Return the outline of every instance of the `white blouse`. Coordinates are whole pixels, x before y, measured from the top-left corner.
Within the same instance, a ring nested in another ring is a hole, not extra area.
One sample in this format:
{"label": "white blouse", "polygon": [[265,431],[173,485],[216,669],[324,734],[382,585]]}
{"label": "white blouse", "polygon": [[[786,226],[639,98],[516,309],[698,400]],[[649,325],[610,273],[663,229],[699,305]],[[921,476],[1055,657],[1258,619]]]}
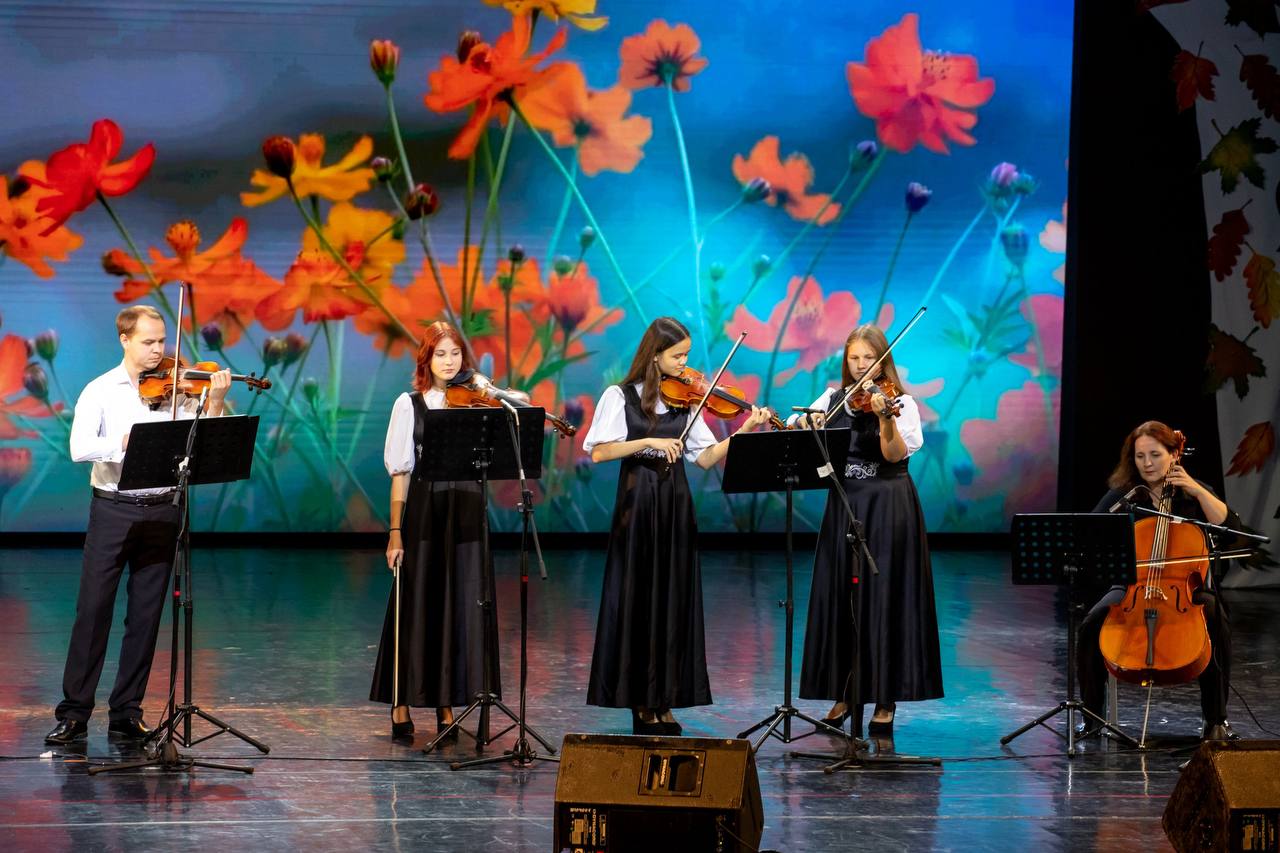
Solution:
{"label": "white blouse", "polygon": [[[910,395],[904,394],[897,399],[901,404],[901,410],[896,420],[898,431],[902,436],[907,449],[908,458],[923,445],[923,434],[918,406]],[[810,408],[829,410],[833,402],[834,395],[842,391],[842,389],[830,388],[811,404]],[[787,422],[791,424],[798,420],[799,414],[790,417]],[[852,414],[846,402],[845,409],[847,413]]]}
{"label": "white blouse", "polygon": [[[407,392],[401,394],[394,403],[384,446],[384,463],[388,474],[393,475],[412,472],[415,460],[414,435],[415,417],[411,393]],[[433,388],[423,394],[427,409],[442,409],[446,407],[444,392]]]}
{"label": "white blouse", "polygon": [[[622,387],[613,384],[605,390],[597,404],[591,426],[583,441],[582,449],[589,454],[596,445],[627,440],[626,399]],[[701,415],[690,431],[685,443],[684,458],[694,463],[702,451],[719,443]],[[668,413],[668,408],[660,398],[656,404],[655,412],[660,416]],[[643,384],[637,383],[633,386],[638,394],[643,394]]]}

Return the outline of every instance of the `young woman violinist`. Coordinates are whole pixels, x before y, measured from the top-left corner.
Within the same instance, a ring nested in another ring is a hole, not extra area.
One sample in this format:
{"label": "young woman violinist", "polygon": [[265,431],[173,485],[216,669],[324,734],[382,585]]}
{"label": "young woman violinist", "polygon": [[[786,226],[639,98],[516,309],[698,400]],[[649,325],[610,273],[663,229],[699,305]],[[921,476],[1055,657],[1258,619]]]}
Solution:
{"label": "young woman violinist", "polygon": [[[452,723],[452,706],[468,704],[485,686],[484,667],[489,666],[489,691],[500,695],[500,671],[497,647],[497,619],[492,607],[486,613],[475,603],[482,598],[481,579],[493,573],[482,571],[484,525],[479,482],[431,482],[415,471],[424,444],[431,440],[424,425],[426,410],[445,408],[445,386],[463,370],[473,368],[459,332],[448,323],[437,322],[428,327],[417,356],[412,393],[402,393],[393,406],[384,449],[385,467],[391,476],[390,533],[385,558],[390,569],[400,562],[399,663],[398,683],[393,690],[397,593],[393,590],[387,608],[369,700],[391,704],[395,693],[399,701],[392,709],[392,736],[409,738],[414,730],[408,707],[436,707],[438,731]],[[493,601],[492,582],[488,594]]]}
{"label": "young woman violinist", "polygon": [[[644,333],[625,379],[604,391],[583,446],[595,463],[622,460],[609,544],[588,689],[588,705],[631,709],[635,734],[680,734],[682,729],[670,709],[712,703],[704,645],[704,626],[694,504],[680,456],[707,470],[726,457],[729,439],[717,442],[700,415],[682,445],[680,439],[690,416],[689,410],[669,409],[659,397],[661,378],[678,375],[685,366],[692,344],[687,328],[671,317],[656,319]],[[739,431],[750,431],[767,420],[767,411],[755,407]]]}
{"label": "young woman violinist", "polygon": [[[861,734],[863,703],[875,702],[871,731],[891,731],[898,702],[940,698],[943,694],[938,633],[930,558],[922,509],[908,469],[908,457],[924,444],[918,407],[910,395],[900,395],[895,403],[882,393],[870,394],[866,411],[845,405],[824,422],[830,427],[851,427],[851,438],[846,460],[832,460],[843,474],[845,492],[863,531],[878,574],[863,562],[858,587],[858,679],[853,685],[853,733]],[[799,692],[800,698],[836,700],[824,721],[839,727],[851,713],[845,702],[852,673],[851,549],[846,539],[848,520],[843,502],[829,497],[815,557]],[[844,348],[841,389],[830,389],[809,407],[828,411],[888,348],[882,330],[867,323],[851,331]],[[888,380],[901,387],[891,353],[865,382]],[[814,425],[822,425],[823,415],[813,414]]]}
{"label": "young woman violinist", "polygon": [[[1241,520],[1207,485],[1190,477],[1180,463],[1185,438],[1160,421],[1146,421],[1132,430],[1124,441],[1117,465],[1108,480],[1109,491],[1099,502],[1093,512],[1128,511],[1125,502],[1144,508],[1157,508],[1163,496],[1168,498],[1167,513],[1239,529]],[[1231,650],[1229,616],[1225,603],[1212,588],[1202,587],[1193,593],[1192,602],[1202,605],[1213,655],[1199,678],[1203,719],[1202,737],[1211,741],[1237,738],[1226,719]],[[1102,597],[1082,622],[1078,631],[1078,677],[1082,700],[1087,708],[1102,717],[1107,673],[1099,644],[1101,629],[1111,606],[1122,602],[1127,588],[1116,585]],[[1097,730],[1082,723],[1076,727],[1083,734],[1094,734]]]}

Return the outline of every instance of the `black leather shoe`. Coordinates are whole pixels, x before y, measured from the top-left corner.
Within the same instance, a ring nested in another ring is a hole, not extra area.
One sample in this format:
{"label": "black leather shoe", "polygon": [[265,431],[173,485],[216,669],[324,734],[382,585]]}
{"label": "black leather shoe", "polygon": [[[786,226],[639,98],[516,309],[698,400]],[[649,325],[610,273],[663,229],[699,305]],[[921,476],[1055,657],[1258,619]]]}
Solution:
{"label": "black leather shoe", "polygon": [[412,739],[415,731],[413,720],[408,720],[403,722],[392,722],[391,733],[393,739]]}
{"label": "black leather shoe", "polygon": [[647,721],[642,718],[639,711],[632,709],[633,719],[633,735],[660,736],[668,734],[667,724],[663,723],[655,718],[653,721]]}
{"label": "black leather shoe", "polygon": [[122,740],[139,741],[147,739],[151,734],[151,730],[142,722],[141,717],[121,720],[114,720],[109,723],[108,730],[108,738],[114,740]]}
{"label": "black leather shoe", "polygon": [[87,723],[83,721],[78,721],[67,719],[59,719],[56,726],[45,736],[45,744],[64,746],[77,741],[87,740]]}
{"label": "black leather shoe", "polygon": [[[683,731],[682,725],[672,716],[669,710],[659,713],[658,723],[662,726],[664,735],[671,736],[681,736]],[[664,715],[672,718],[668,720],[663,720],[662,717]]]}
{"label": "black leather shoe", "polygon": [[1234,732],[1228,721],[1223,720],[1217,723],[1205,725],[1202,734],[1202,741],[1231,741],[1240,739],[1240,735]]}

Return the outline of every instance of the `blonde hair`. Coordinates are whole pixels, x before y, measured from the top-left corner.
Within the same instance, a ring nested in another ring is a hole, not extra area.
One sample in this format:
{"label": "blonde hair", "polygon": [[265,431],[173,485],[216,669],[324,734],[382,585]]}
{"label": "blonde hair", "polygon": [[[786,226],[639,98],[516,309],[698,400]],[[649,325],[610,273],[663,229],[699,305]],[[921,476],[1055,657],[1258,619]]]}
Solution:
{"label": "blonde hair", "polygon": [[139,317],[143,316],[163,322],[163,316],[154,307],[147,305],[135,305],[124,308],[116,316],[116,327],[119,335],[131,337],[136,327]]}

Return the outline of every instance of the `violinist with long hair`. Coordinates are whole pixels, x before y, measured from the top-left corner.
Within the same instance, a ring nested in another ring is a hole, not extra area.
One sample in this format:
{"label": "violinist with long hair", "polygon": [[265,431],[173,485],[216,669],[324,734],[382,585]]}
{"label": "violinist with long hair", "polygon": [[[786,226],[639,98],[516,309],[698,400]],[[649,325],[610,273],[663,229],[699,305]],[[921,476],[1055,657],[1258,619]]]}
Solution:
{"label": "violinist with long hair", "polygon": [[[1206,484],[1191,477],[1182,466],[1183,435],[1160,421],[1146,421],[1130,431],[1122,446],[1119,461],[1107,481],[1110,490],[1100,500],[1093,512],[1129,511],[1126,504],[1148,509],[1157,508],[1165,497],[1166,513],[1239,529],[1241,520]],[[1212,650],[1211,660],[1199,676],[1203,720],[1202,737],[1207,740],[1224,740],[1236,737],[1226,719],[1231,651],[1229,616],[1225,603],[1215,590],[1203,585],[1192,594],[1192,603],[1202,605]],[[1126,587],[1116,585],[1101,598],[1082,622],[1078,631],[1079,658],[1077,668],[1082,701],[1089,710],[1103,717],[1107,673],[1098,640],[1110,608],[1125,600]],[[1084,736],[1098,733],[1082,722],[1076,728]]]}
{"label": "violinist with long hair", "polygon": [[[418,350],[411,392],[402,393],[393,405],[384,448],[384,464],[391,478],[389,535],[385,558],[389,569],[399,572],[399,590],[391,589],[370,691],[370,701],[392,704],[392,738],[410,738],[415,731],[408,707],[435,707],[438,732],[453,724],[452,706],[466,705],[486,687],[485,667],[489,667],[488,690],[496,696],[501,694],[495,609],[476,606],[484,598],[483,579],[489,577],[488,600],[494,601],[492,575],[483,565],[485,527],[481,489],[478,481],[432,482],[418,469],[423,447],[433,439],[425,427],[426,410],[446,408],[446,389],[455,378],[475,371],[461,334],[448,322],[431,323]],[[399,628],[399,668],[396,672],[396,624]]]}
{"label": "violinist with long hair", "polygon": [[[679,734],[683,731],[670,709],[712,704],[706,661],[701,582],[694,503],[681,458],[708,470],[727,456],[729,440],[718,441],[699,414],[682,444],[681,437],[691,416],[689,409],[667,407],[660,395],[661,380],[682,374],[692,345],[689,330],[675,318],[661,317],[652,322],[642,337],[624,380],[604,390],[582,447],[596,463],[621,460],[587,695],[588,705],[631,709],[634,734]],[[751,431],[768,420],[768,411],[751,406],[751,413],[738,431]]]}
{"label": "violinist with long hair", "polygon": [[[846,538],[849,522],[843,502],[829,496],[821,527],[814,563],[799,692],[801,698],[835,700],[824,721],[839,728],[849,716],[854,734],[861,735],[864,702],[876,705],[868,728],[874,733],[891,733],[898,702],[934,699],[943,695],[938,631],[930,556],[922,507],[908,468],[909,457],[924,444],[918,406],[910,395],[900,394],[901,383],[883,331],[869,323],[853,329],[843,349],[841,389],[830,389],[809,407],[828,412],[861,377],[868,389],[851,399],[862,399],[862,408],[844,404],[825,422],[828,427],[851,427],[851,436],[846,458],[831,460],[843,474],[844,491],[859,522],[879,574],[863,563],[857,590],[858,662],[854,668],[851,610],[851,548]],[[801,425],[822,425],[823,414],[803,415]],[[859,678],[852,684],[853,708],[846,706],[850,679],[856,670]],[[893,400],[874,383],[881,383],[899,395]],[[873,375],[863,376],[883,354],[884,358]]]}
{"label": "violinist with long hair", "polygon": [[[117,674],[109,700],[108,737],[139,742],[151,733],[143,721],[142,708],[175,552],[181,509],[173,500],[173,488],[121,491],[118,486],[132,427],[140,423],[172,419],[171,405],[157,405],[139,396],[143,374],[158,367],[164,355],[166,328],[163,316],[153,307],[137,304],[119,311],[115,327],[124,358],[119,365],[88,383],[77,401],[70,436],[70,455],[74,462],[91,462],[91,497],[76,610],[63,677],[63,698],[55,710],[56,725],[45,738],[46,743],[64,747],[85,738],[106,653],[116,595],[125,564],[129,565],[128,606]],[[214,370],[209,376],[209,394],[202,416],[221,416],[231,380],[230,370]],[[177,418],[194,418],[200,402],[189,397],[178,404]]]}

